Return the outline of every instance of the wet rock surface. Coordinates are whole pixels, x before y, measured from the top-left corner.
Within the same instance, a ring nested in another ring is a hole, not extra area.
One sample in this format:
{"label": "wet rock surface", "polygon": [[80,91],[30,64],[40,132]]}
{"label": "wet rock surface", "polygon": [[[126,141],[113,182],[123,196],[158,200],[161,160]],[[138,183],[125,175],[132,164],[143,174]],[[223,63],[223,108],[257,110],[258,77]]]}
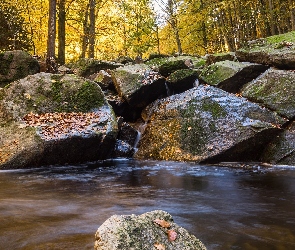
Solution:
{"label": "wet rock surface", "polygon": [[95,243],[94,250],[119,250],[123,249],[146,250],[156,249],[161,250],[206,250],[206,248],[200,240],[183,228],[173,222],[172,216],[167,212],[159,210],[155,210],[141,215],[114,215],[104,222],[98,229],[95,236]]}
{"label": "wet rock surface", "polygon": [[97,84],[83,78],[72,75],[57,75],[45,73],[39,73],[12,83],[6,88],[1,90],[0,107],[0,120],[1,126],[0,149],[0,168],[21,168],[53,164],[73,163],[107,158],[110,154],[114,146],[118,130],[117,126],[117,122],[112,110],[106,101],[102,92]]}
{"label": "wet rock surface", "polygon": [[40,71],[40,67],[38,61],[26,52],[24,51],[18,50],[14,50],[16,51],[8,51],[1,53],[0,54],[0,87],[3,87],[13,81],[26,77],[26,76],[38,73]]}
{"label": "wet rock surface", "polygon": [[200,162],[237,161],[259,160],[260,155],[263,148],[280,130],[280,126],[286,121],[274,113],[246,100],[211,86],[204,86],[200,86],[187,91],[181,94],[175,95],[161,100],[150,105],[144,110],[143,115],[147,123],[147,127],[141,141],[136,157],[141,159],[178,160],[192,160]]}

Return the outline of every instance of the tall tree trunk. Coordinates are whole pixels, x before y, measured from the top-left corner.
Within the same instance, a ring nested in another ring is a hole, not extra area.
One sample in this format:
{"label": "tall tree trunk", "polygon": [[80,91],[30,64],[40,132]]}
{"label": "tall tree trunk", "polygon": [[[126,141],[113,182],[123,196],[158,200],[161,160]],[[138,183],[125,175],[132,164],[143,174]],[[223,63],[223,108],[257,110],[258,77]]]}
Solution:
{"label": "tall tree trunk", "polygon": [[65,5],[65,0],[59,0],[58,7],[58,48],[58,63],[62,65],[65,64],[65,24],[66,18]]}
{"label": "tall tree trunk", "polygon": [[167,7],[167,11],[169,15],[169,21],[173,30],[173,31],[175,38],[177,46],[178,53],[181,54],[182,54],[182,47],[180,38],[179,34],[179,30],[177,26],[177,20],[176,20],[174,11],[173,6],[173,0],[168,0]]}
{"label": "tall tree trunk", "polygon": [[56,29],[56,0],[49,0],[49,11],[48,28],[47,47],[47,59],[46,57],[47,71],[49,72],[53,72],[53,74],[56,70],[55,61],[55,49]]}
{"label": "tall tree trunk", "polygon": [[90,58],[94,58],[95,39],[95,11],[96,1],[94,0],[89,0],[89,7],[90,5],[89,12],[89,22],[90,20],[89,27],[89,53],[88,57]]}
{"label": "tall tree trunk", "polygon": [[88,20],[89,18],[89,5],[88,3],[85,12],[83,24],[83,28],[82,43],[82,47],[81,58],[85,58],[86,56],[86,52],[88,44],[89,30]]}
{"label": "tall tree trunk", "polygon": [[295,2],[294,4],[293,0],[288,0],[288,4],[290,9],[290,16],[292,28],[293,31],[295,31]]}
{"label": "tall tree trunk", "polygon": [[269,9],[270,23],[271,31],[271,35],[275,35],[276,34],[275,27],[274,9],[273,8],[273,0],[268,0]]}

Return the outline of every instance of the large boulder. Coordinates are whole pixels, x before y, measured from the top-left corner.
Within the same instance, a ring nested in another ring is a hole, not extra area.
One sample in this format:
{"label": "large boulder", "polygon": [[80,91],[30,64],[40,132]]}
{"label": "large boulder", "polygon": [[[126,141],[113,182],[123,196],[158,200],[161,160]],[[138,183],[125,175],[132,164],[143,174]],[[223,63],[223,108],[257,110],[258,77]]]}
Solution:
{"label": "large boulder", "polygon": [[137,108],[144,108],[149,104],[162,96],[166,96],[167,94],[165,83],[165,78],[160,75],[156,72],[152,70],[149,66],[142,64],[137,64],[133,65],[130,65],[123,67],[114,70],[112,75],[115,87],[120,96],[126,100],[130,106]]}
{"label": "large boulder", "polygon": [[198,77],[198,72],[194,70],[190,69],[181,69],[174,72],[169,75],[166,80],[166,84],[168,89],[168,94],[177,94],[185,91],[189,89],[194,87],[198,81],[197,79]]}
{"label": "large boulder", "polygon": [[167,212],[159,210],[155,210],[138,216],[134,215],[114,215],[104,222],[98,229],[95,236],[95,243],[94,250],[121,250],[126,249],[131,250],[149,250],[153,249],[158,250],[206,250],[206,248],[200,240],[183,228],[173,222],[172,216]]}
{"label": "large boulder", "polygon": [[118,130],[116,118],[111,108],[105,99],[100,87],[95,83],[80,77],[73,75],[61,75],[45,73],[39,73],[14,82],[0,92],[0,128],[1,132],[0,143],[0,168],[21,168],[44,165],[55,164],[74,163],[86,161],[90,161],[107,158],[111,153],[115,143]]}
{"label": "large boulder", "polygon": [[270,109],[275,111],[282,116],[292,119],[295,117],[295,98],[294,100],[295,92],[295,72],[288,70],[280,70],[272,68],[263,74],[259,77],[243,87],[241,95],[252,101],[260,104]]}
{"label": "large boulder", "polygon": [[0,87],[3,87],[9,83],[14,81],[39,72],[40,71],[40,67],[38,61],[26,52],[21,50],[17,50],[15,51],[8,51],[0,53]]}
{"label": "large boulder", "polygon": [[269,65],[274,66],[281,69],[295,69],[295,31],[279,35],[271,36],[264,39],[260,39],[249,41],[247,46],[240,49],[236,52],[236,56],[239,61],[251,62]]}
{"label": "large boulder", "polygon": [[88,78],[89,77],[94,74],[99,72],[100,70],[115,69],[119,67],[123,66],[123,64],[112,62],[90,58],[82,58],[75,62],[66,65],[74,72],[74,73],[80,76]]}
{"label": "large boulder", "polygon": [[274,138],[271,142],[266,148],[263,154],[262,159],[264,162],[268,162],[273,164],[294,165],[295,159],[295,122],[292,122],[280,135]]}
{"label": "large boulder", "polygon": [[229,161],[252,161],[259,160],[261,152],[267,143],[280,131],[279,127],[285,120],[268,110],[248,101],[244,98],[240,98],[215,87],[199,85],[199,86],[183,93],[169,97],[153,103],[146,108],[141,116],[147,121],[147,126],[140,142],[139,149],[135,156],[141,159],[176,160],[191,160],[208,163],[212,162]]}
{"label": "large boulder", "polygon": [[184,60],[176,60],[174,61],[169,61],[160,65],[159,68],[159,72],[162,76],[166,77],[170,75],[172,73],[177,70],[183,69],[187,69],[190,68],[186,65]]}
{"label": "large boulder", "polygon": [[228,60],[231,61],[236,61],[235,53],[234,52],[230,52],[228,53],[211,54],[208,54],[204,57],[206,57],[206,66],[208,66],[217,62]]}
{"label": "large boulder", "polygon": [[212,64],[204,69],[200,75],[200,79],[207,84],[215,86],[220,88],[228,92],[233,93],[238,93],[243,85],[251,81],[267,70],[269,67],[261,64],[249,63],[247,62],[243,63],[231,61],[225,60],[227,61],[222,61]]}

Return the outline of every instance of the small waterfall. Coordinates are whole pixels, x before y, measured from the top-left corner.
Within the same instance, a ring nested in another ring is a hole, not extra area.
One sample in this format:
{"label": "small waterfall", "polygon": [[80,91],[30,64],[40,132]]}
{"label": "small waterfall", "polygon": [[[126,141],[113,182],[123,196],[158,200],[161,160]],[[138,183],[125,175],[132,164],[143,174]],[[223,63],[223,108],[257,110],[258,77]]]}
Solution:
{"label": "small waterfall", "polygon": [[170,96],[171,95],[171,91],[168,86],[166,81],[165,80],[165,84],[167,96]]}
{"label": "small waterfall", "polygon": [[199,85],[199,81],[200,80],[196,79],[193,85],[193,87],[198,87]]}

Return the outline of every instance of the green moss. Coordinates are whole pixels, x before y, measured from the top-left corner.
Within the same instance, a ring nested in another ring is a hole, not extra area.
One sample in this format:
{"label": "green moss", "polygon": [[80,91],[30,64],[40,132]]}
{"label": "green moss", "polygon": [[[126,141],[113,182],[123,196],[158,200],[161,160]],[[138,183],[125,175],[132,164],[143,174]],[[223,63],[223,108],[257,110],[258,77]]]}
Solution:
{"label": "green moss", "polygon": [[218,85],[218,84],[227,79],[233,76],[236,72],[240,70],[241,66],[239,63],[231,61],[221,61],[223,62],[218,62],[214,64],[210,65],[204,69],[200,75],[201,78],[207,83],[214,86]]}
{"label": "green moss", "polygon": [[178,70],[174,72],[168,77],[167,81],[171,82],[175,82],[180,81],[188,77],[194,76],[198,76],[198,73],[196,71],[189,69],[180,69],[182,70]]}
{"label": "green moss", "polygon": [[201,110],[208,112],[210,112],[213,118],[216,119],[220,118],[225,117],[227,113],[225,109],[218,103],[210,99],[206,99],[202,102],[201,106]]}
{"label": "green moss", "polygon": [[98,86],[91,82],[85,81],[82,86],[75,95],[73,99],[74,102],[79,110],[79,111],[86,112],[91,110],[92,109],[102,106],[104,102],[104,98],[103,94],[98,87]]}
{"label": "green moss", "polygon": [[286,41],[295,43],[295,31],[291,31],[293,32],[290,32],[283,34],[271,36],[266,38],[266,39],[268,43],[269,44],[276,45],[278,43],[282,43],[280,42]]}
{"label": "green moss", "polygon": [[7,58],[5,58],[5,53],[0,53],[0,66],[1,64],[0,70],[0,74],[3,75],[7,75],[9,72],[11,62],[12,63],[14,56],[13,54],[9,54]]}
{"label": "green moss", "polygon": [[[119,84],[123,94],[127,96],[133,93],[142,86],[142,82],[143,76],[139,74],[133,74],[129,72],[122,70],[117,70],[115,74],[116,79],[119,79],[120,83],[117,84]],[[120,84],[121,82],[125,84]]]}

